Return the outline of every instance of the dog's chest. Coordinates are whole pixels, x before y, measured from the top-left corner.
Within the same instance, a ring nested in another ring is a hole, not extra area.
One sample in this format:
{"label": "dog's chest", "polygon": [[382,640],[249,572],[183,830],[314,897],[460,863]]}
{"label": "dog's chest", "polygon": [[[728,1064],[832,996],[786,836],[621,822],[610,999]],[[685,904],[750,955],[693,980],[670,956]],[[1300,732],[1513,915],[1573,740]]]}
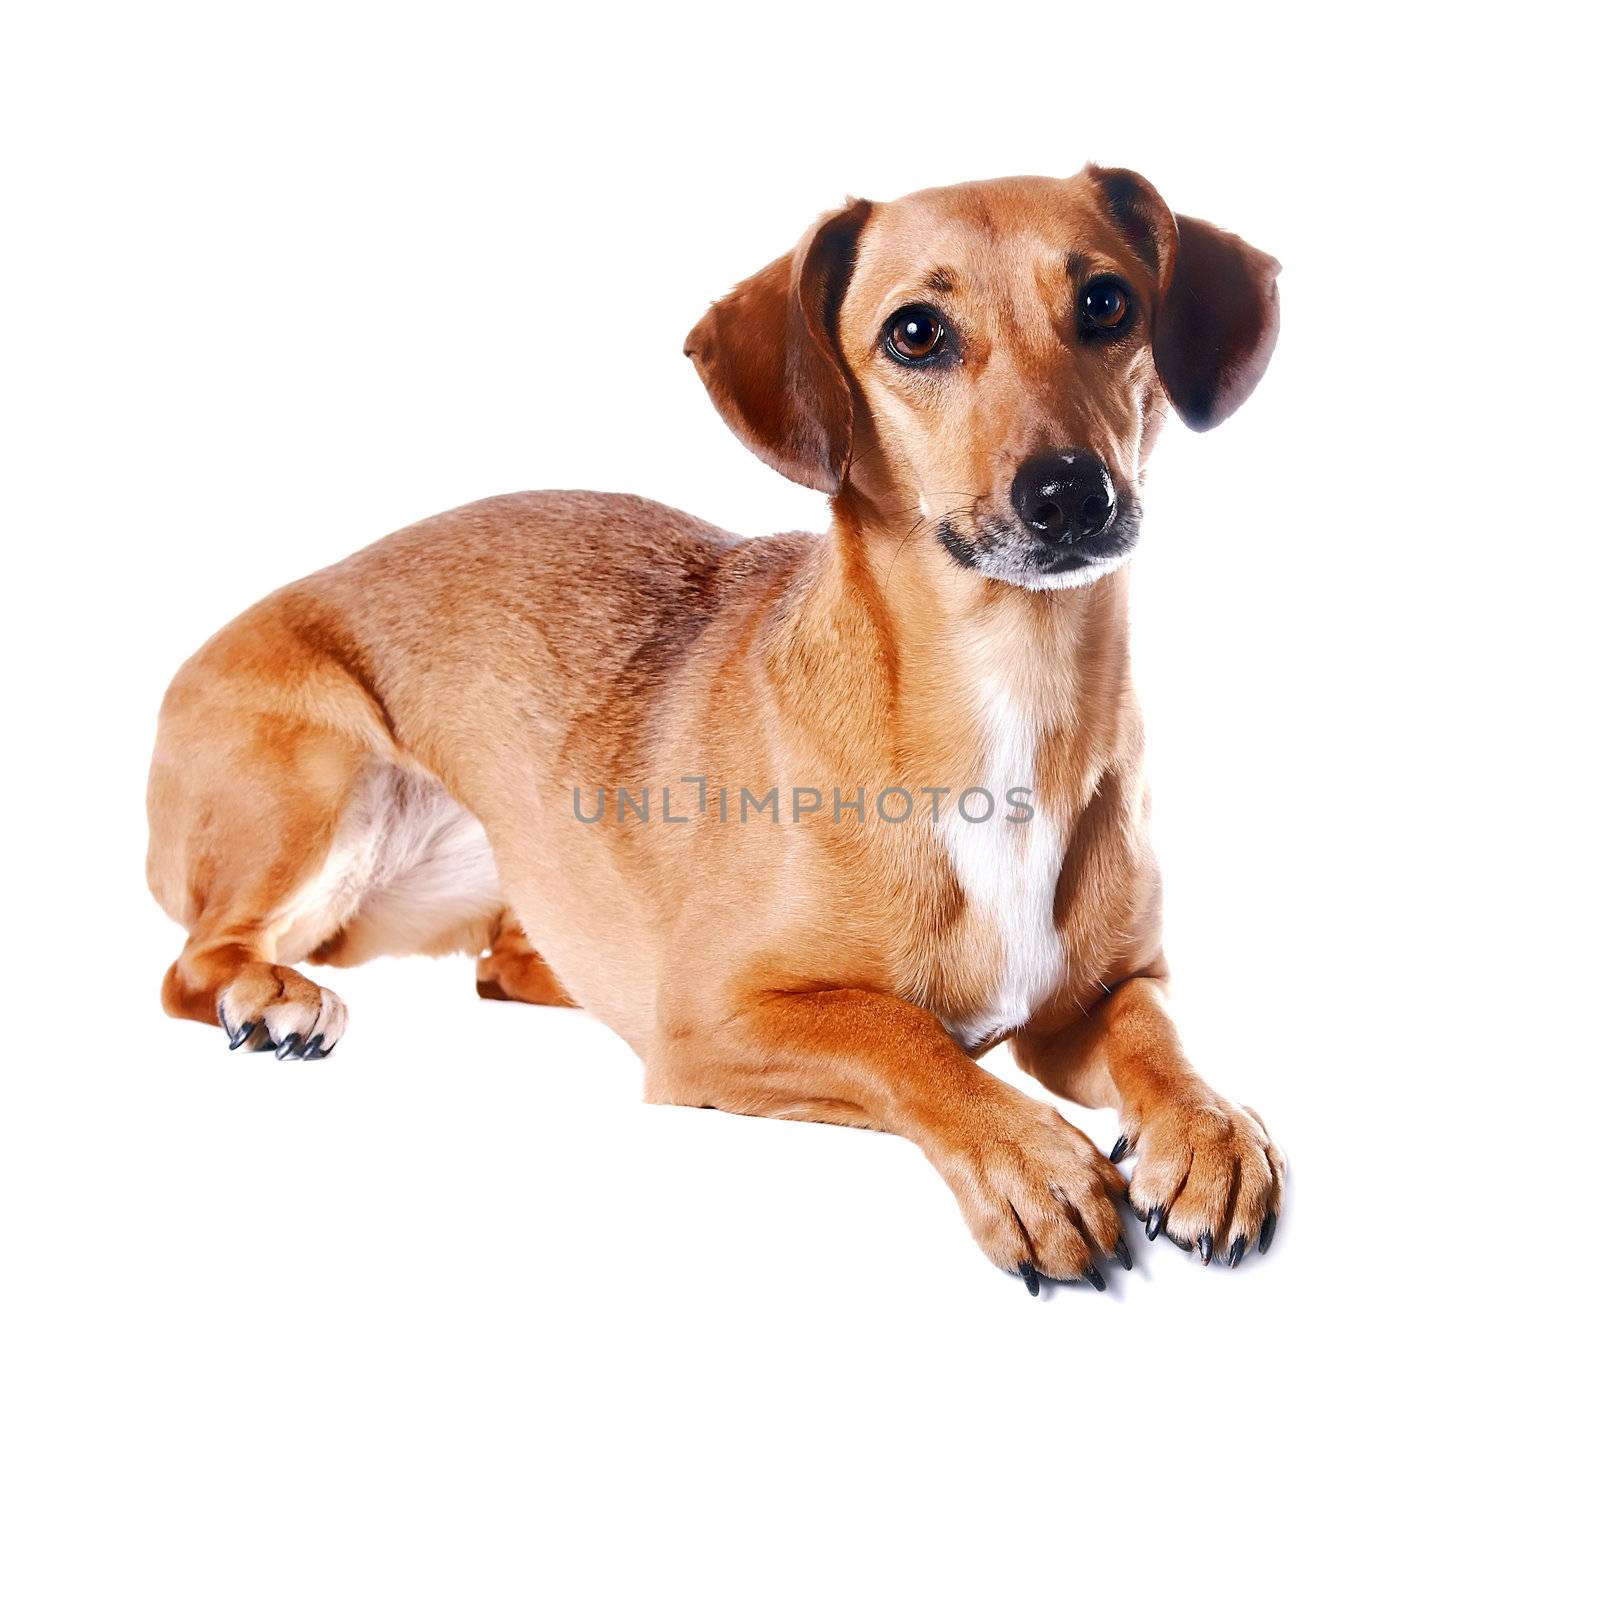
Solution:
{"label": "dog's chest", "polygon": [[980,800],[964,811],[959,807],[942,818],[939,831],[971,914],[984,925],[990,954],[978,1002],[945,1022],[967,1047],[1021,1026],[1058,983],[1064,966],[1063,944],[1053,916],[1063,852],[1062,831],[1040,804],[1037,783],[1041,736],[1038,718],[1004,688],[990,685],[982,695],[979,722],[982,749],[980,786],[993,801],[993,811],[983,822],[970,819],[985,807]]}

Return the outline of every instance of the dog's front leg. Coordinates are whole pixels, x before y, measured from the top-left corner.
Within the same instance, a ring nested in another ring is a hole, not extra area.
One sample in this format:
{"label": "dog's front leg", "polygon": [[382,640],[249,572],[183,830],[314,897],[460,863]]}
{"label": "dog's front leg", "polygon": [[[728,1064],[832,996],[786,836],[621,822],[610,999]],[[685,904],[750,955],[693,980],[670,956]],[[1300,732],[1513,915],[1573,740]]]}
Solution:
{"label": "dog's front leg", "polygon": [[1113,1106],[1120,1112],[1121,1128],[1112,1159],[1136,1158],[1128,1196],[1152,1240],[1163,1230],[1184,1249],[1197,1249],[1208,1264],[1215,1252],[1235,1267],[1253,1240],[1264,1253],[1270,1244],[1282,1204],[1283,1161],[1256,1112],[1225,1100],[1202,1079],[1185,1057],[1158,978],[1142,975],[1122,982],[1080,1021],[1053,1033],[1025,1030],[1012,1041],[1016,1060],[1053,1092],[1088,1106]]}
{"label": "dog's front leg", "polygon": [[654,1102],[708,1106],[739,1113],[842,1123],[896,1132],[916,1142],[952,1189],[976,1241],[998,1267],[1021,1276],[1036,1293],[1039,1278],[1084,1279],[1104,1289],[1096,1254],[1130,1262],[1115,1203],[1124,1190],[1120,1175],[1087,1138],[1053,1109],[986,1073],[926,1010],[885,994],[858,989],[755,997],[718,1025],[669,1027],[647,1066],[646,1096]]}

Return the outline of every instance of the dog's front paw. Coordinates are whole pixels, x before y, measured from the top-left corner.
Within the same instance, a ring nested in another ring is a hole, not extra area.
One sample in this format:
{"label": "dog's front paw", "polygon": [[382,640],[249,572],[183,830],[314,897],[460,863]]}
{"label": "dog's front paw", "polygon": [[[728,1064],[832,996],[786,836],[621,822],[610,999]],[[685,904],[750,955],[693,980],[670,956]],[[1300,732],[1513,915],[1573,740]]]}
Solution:
{"label": "dog's front paw", "polygon": [[1264,1254],[1271,1243],[1281,1205],[1284,1163],[1258,1116],[1201,1088],[1191,1095],[1177,1097],[1125,1117],[1122,1134],[1111,1152],[1113,1162],[1131,1154],[1137,1162],[1129,1185],[1129,1200],[1152,1240],[1163,1231],[1184,1250],[1197,1250],[1205,1264],[1216,1255],[1236,1267],[1253,1240]]}
{"label": "dog's front paw", "polygon": [[323,988],[289,967],[254,961],[241,968],[222,992],[218,1005],[218,1022],[228,1037],[230,1050],[250,1042],[254,1050],[274,1049],[279,1059],[318,1060],[330,1054],[345,1029],[348,1015],[345,1005],[333,991]]}
{"label": "dog's front paw", "polygon": [[1104,1291],[1106,1284],[1095,1257],[1114,1258],[1131,1269],[1131,1256],[1122,1235],[1117,1203],[1125,1189],[1120,1175],[1087,1138],[1050,1107],[1019,1093],[999,1104],[934,1159],[952,1189],[976,1241],[997,1267],[1022,1277],[1031,1293],[1038,1294],[1040,1279],[1083,1280]]}

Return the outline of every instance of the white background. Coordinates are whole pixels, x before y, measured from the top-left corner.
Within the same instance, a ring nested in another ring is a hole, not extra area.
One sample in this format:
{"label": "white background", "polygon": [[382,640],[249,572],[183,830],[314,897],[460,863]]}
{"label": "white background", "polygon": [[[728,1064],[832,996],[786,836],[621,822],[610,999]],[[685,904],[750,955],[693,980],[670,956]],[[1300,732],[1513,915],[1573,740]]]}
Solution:
{"label": "white background", "polygon": [[[1034,1593],[1106,1582],[1171,1594],[1576,1586],[1578,1519],[1592,1514],[1593,1163],[1592,756],[1592,175],[1575,164],[1589,53],[1558,9],[1023,6],[607,8],[22,6],[3,39],[6,676],[9,826],[0,1159],[0,1580],[12,1596]],[[678,351],[703,306],[842,199],[1006,172],[1072,172],[1087,158],[1143,169],[1174,205],[1237,230],[1282,259],[1283,340],[1256,398],[1216,434],[1163,439],[1136,569],[1136,665],[1147,712],[1179,1016],[1201,1069],[1262,1112],[1291,1161],[1290,1203],[1272,1254],[1227,1274],[1158,1243],[1103,1296],[1060,1289],[1037,1303],[978,1254],[941,1182],[910,1145],[862,1133],[643,1107],[630,1053],[584,1016],[477,1002],[468,961],[386,963],[337,976],[354,1023],[335,1059],[312,1067],[226,1053],[219,1034],[162,1016],[157,984],[181,941],[143,888],[144,773],[162,688],[202,638],[264,592],[430,511],[513,487],[632,489],[748,532],[821,524],[825,507],[741,451]]]}

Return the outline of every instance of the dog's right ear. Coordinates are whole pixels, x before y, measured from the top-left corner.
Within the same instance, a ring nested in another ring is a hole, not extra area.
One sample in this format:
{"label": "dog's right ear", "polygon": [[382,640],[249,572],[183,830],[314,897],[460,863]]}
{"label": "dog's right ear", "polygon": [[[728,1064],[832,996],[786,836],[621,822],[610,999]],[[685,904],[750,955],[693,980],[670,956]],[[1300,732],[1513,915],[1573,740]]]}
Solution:
{"label": "dog's right ear", "polygon": [[853,405],[851,387],[837,343],[837,315],[852,270],[859,237],[872,208],[870,202],[855,200],[819,219],[794,250],[743,282],[713,305],[691,332],[684,346],[724,420],[754,453],[793,481],[833,496],[843,486],[851,457]]}

